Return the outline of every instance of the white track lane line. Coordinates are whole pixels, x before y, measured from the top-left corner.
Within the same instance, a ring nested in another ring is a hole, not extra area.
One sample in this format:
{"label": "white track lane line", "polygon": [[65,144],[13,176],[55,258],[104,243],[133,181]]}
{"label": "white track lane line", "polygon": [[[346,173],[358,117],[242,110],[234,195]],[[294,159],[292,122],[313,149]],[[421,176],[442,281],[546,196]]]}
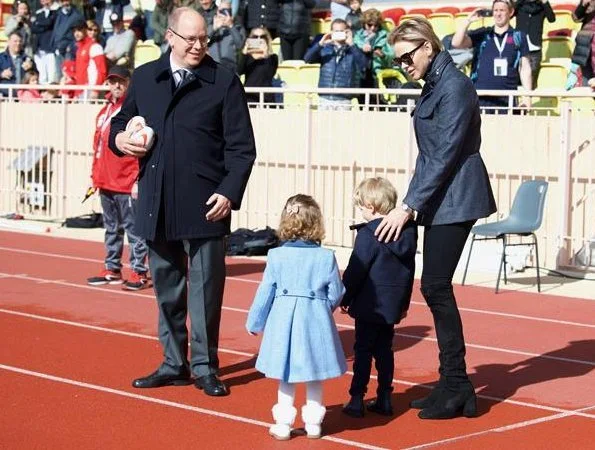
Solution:
{"label": "white track lane line", "polygon": [[[79,322],[70,321],[33,314],[9,310],[0,308],[0,313],[44,321],[98,331],[149,340],[158,341],[158,337],[154,336],[91,325]],[[506,403],[518,406],[572,415],[576,415],[589,418],[595,418],[595,415],[582,413],[582,410],[576,411],[557,408],[543,405],[484,395],[479,394],[478,397],[500,403]],[[223,348],[218,348],[220,352],[225,353],[252,358],[256,354]],[[433,386],[416,383],[397,379],[393,379],[394,383],[408,386],[421,387],[432,390]],[[348,371],[347,374],[353,376],[353,372]],[[372,375],[371,378],[376,380],[376,376]]]}
{"label": "white track lane line", "polygon": [[[272,424],[245,417],[175,402],[159,399],[102,386],[78,381],[29,370],[17,367],[0,364],[0,369],[21,374],[88,389],[157,404],[185,410],[197,413],[221,418],[267,428],[271,426]],[[338,438],[331,436],[323,436],[321,439],[353,447],[372,450],[387,450],[387,449],[355,441]]]}
{"label": "white track lane line", "polygon": [[[518,319],[543,322],[581,327],[595,328],[595,324],[591,324],[560,320],[541,317],[530,316],[508,313],[471,308],[459,307],[459,310],[472,313],[492,315],[497,316]],[[58,254],[5,247],[0,246],[0,251],[6,251],[10,252],[65,259],[103,264],[103,260],[63,255]],[[227,276],[226,280],[255,284],[259,284],[260,280],[254,280],[238,277]],[[423,302],[413,301],[410,303],[419,306],[428,306]]]}
{"label": "white track lane line", "polygon": [[[448,443],[451,443],[474,437],[495,433],[501,433],[547,422],[549,422],[567,417],[574,416],[573,412],[565,412],[567,413],[562,413],[535,419],[520,422],[500,427],[497,427],[477,432],[441,440],[406,448],[405,450],[419,450],[436,446]],[[592,407],[587,407],[574,411],[574,413],[582,412],[594,408]]]}
{"label": "white track lane line", "polygon": [[[27,276],[27,274],[6,274],[0,273],[0,279],[5,278],[14,278],[41,283],[54,284],[62,286],[74,287],[82,289],[95,290],[120,295],[141,297],[149,299],[154,299],[153,295],[142,294],[138,292],[118,290],[107,288],[79,284],[73,283]],[[519,355],[543,359],[586,365],[595,367],[595,362],[583,360],[559,357],[505,348],[488,346],[466,342],[466,347],[490,351]],[[405,338],[423,341],[437,342],[437,339],[432,337],[426,337],[396,332],[395,335]],[[223,306],[223,310],[247,314],[249,310]],[[337,328],[349,329],[353,330],[355,326],[351,325],[337,323]]]}

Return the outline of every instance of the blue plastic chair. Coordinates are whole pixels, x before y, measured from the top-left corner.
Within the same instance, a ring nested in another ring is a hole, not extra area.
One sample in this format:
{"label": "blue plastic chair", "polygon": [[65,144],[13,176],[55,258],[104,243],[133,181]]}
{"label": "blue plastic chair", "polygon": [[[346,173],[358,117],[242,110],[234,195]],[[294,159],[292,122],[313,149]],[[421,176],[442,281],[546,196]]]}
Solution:
{"label": "blue plastic chair", "polygon": [[[504,267],[504,283],[507,284],[506,267],[506,248],[510,246],[527,245],[535,245],[538,293],[541,291],[539,265],[538,243],[535,233],[542,224],[544,206],[548,185],[546,181],[524,181],[516,193],[510,213],[506,219],[492,223],[477,225],[471,229],[472,239],[463,277],[462,284],[464,285],[471,254],[475,241],[502,239],[503,247],[495,293],[498,293],[501,274]],[[525,236],[533,236],[533,242],[529,244],[525,243],[513,244],[508,243],[506,238],[510,235]]]}

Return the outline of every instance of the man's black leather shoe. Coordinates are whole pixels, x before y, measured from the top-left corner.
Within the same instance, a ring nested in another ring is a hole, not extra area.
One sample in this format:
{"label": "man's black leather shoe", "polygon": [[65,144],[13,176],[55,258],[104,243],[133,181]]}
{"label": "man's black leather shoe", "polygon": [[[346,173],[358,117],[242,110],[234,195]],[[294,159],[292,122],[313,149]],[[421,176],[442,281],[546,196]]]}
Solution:
{"label": "man's black leather shoe", "polygon": [[176,386],[183,386],[192,384],[192,380],[189,374],[163,374],[158,370],[148,376],[136,379],[132,382],[132,386],[136,388],[154,388],[173,385]]}
{"label": "man's black leather shoe", "polygon": [[228,390],[221,380],[214,374],[212,374],[196,378],[195,383],[196,388],[204,390],[205,394],[212,396],[225,396],[229,394]]}

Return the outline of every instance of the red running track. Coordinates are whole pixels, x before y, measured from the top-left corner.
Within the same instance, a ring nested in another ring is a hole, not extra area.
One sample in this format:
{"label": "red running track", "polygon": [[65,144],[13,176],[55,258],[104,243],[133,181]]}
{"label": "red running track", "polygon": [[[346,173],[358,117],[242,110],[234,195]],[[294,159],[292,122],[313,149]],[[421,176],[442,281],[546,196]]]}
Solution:
{"label": "red running track", "polygon": [[[299,435],[288,442],[273,441],[265,430],[271,420],[270,409],[276,398],[276,381],[263,378],[253,367],[259,341],[244,331],[246,314],[262,273],[264,263],[247,259],[229,259],[221,334],[221,374],[231,390],[230,397],[210,398],[191,386],[138,391],[130,386],[131,379],[150,373],[160,363],[161,349],[155,337],[157,312],[152,291],[124,292],[118,286],[88,287],[84,279],[100,270],[103,244],[42,236],[0,232],[0,385],[2,404],[0,439],[1,448],[181,448],[295,448],[512,448],[591,448],[595,424],[595,301],[538,294],[505,292],[496,295],[488,288],[460,287],[455,288],[465,327],[469,370],[479,396],[480,418],[422,422],[408,406],[410,400],[424,394],[436,376],[437,352],[431,317],[417,289],[408,319],[397,329],[394,406],[397,414],[388,419],[369,414],[361,421],[340,414],[350,381],[350,374],[325,383],[325,401],[328,411],[324,424],[325,438],[316,442]],[[347,316],[335,315],[348,359],[352,361],[353,325]],[[298,391],[297,407],[303,400],[303,391]],[[372,382],[369,397],[376,388]]]}

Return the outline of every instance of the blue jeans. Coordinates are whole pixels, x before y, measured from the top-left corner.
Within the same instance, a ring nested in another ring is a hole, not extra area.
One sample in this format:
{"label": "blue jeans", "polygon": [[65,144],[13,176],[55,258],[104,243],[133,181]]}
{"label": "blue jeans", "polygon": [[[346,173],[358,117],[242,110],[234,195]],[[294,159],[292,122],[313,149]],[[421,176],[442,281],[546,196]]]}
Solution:
{"label": "blue jeans", "polygon": [[106,250],[105,267],[109,270],[121,271],[122,265],[121,261],[124,244],[124,233],[128,238],[130,254],[130,264],[134,272],[141,273],[147,272],[147,267],[145,264],[147,253],[147,247],[145,241],[137,236],[134,231],[135,211],[135,202],[129,194],[119,193],[104,190],[100,190],[100,197],[103,210],[103,219],[105,231],[105,236],[104,241]]}

